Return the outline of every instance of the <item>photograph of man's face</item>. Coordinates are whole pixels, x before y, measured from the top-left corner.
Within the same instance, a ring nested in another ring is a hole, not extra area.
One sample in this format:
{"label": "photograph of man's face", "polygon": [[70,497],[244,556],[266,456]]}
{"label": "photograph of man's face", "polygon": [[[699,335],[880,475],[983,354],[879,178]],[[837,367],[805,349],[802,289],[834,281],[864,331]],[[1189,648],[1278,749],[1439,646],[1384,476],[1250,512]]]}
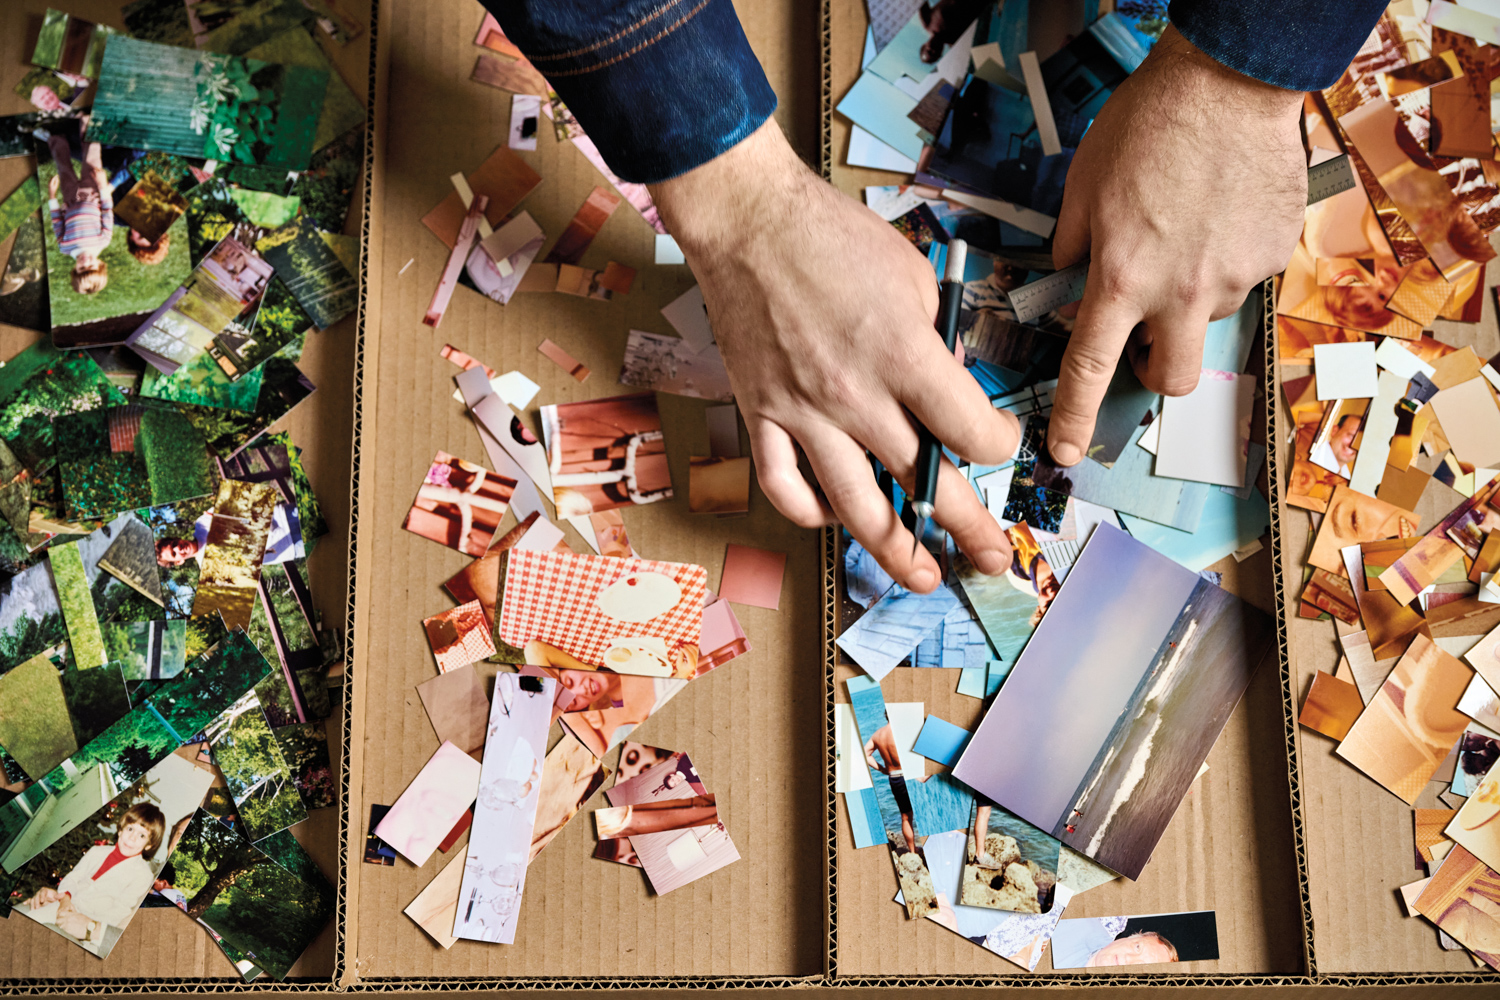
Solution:
{"label": "photograph of man's face", "polygon": [[196,556],[199,550],[197,543],[192,537],[183,539],[166,539],[158,542],[156,546],[157,561],[160,566],[169,568],[180,566]]}
{"label": "photograph of man's face", "polygon": [[1341,465],[1352,465],[1356,456],[1354,442],[1360,431],[1361,417],[1356,414],[1346,414],[1340,418],[1338,423],[1330,435],[1329,443],[1335,457]]}
{"label": "photograph of man's face", "polygon": [[563,708],[563,712],[573,712],[584,711],[600,699],[611,686],[617,685],[618,676],[609,673],[571,670],[560,671],[559,684],[573,694],[572,700]]}

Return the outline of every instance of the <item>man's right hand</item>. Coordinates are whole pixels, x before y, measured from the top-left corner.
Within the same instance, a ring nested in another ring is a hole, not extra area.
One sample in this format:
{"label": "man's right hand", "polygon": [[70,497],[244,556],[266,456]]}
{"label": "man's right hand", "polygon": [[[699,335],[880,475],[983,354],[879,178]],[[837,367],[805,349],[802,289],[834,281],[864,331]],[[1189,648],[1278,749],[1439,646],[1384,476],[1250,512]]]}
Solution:
{"label": "man's right hand", "polygon": [[[873,453],[909,494],[913,487],[919,436],[908,413],[919,419],[953,452],[974,463],[995,464],[1012,456],[1020,437],[1016,418],[995,408],[934,330],[939,291],[932,267],[914,247],[878,216],[817,178],[793,153],[773,119],[723,155],[679,177],[652,187],[653,197],[698,278],[735,395],[749,431],[762,490],[784,515],[807,528],[839,520],[904,588],[929,593],[939,582],[938,564],[924,548],[918,547],[876,481],[865,451]],[[980,571],[994,575],[1009,566],[1010,547],[1004,533],[958,470],[945,460],[939,478],[935,517]],[[811,464],[821,495],[798,470],[798,447]]]}

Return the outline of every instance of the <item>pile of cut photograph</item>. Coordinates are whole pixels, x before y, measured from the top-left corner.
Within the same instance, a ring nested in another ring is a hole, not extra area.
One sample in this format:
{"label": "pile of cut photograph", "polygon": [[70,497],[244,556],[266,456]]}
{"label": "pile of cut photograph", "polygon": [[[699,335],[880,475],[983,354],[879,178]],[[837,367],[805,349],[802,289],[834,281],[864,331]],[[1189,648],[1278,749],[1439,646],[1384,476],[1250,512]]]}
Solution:
{"label": "pile of cut photograph", "polygon": [[[594,859],[639,868],[652,895],[661,896],[720,870],[740,857],[709,787],[688,753],[637,743],[633,734],[688,685],[752,650],[732,604],[778,610],[787,554],[730,543],[715,591],[704,566],[644,557],[632,544],[625,520],[631,508],[676,500],[696,514],[739,518],[750,511],[751,458],[742,450],[740,420],[697,287],[660,310],[679,337],[632,330],[619,373],[626,393],[573,402],[538,402],[541,385],[522,370],[499,371],[449,343],[433,351],[449,368],[474,434],[433,455],[402,527],[473,559],[449,579],[431,581],[453,606],[421,621],[433,655],[434,676],[415,686],[437,746],[393,803],[370,805],[363,862],[393,868],[399,857],[421,869],[438,854],[448,855],[403,911],[444,950],[461,941],[513,944],[524,913],[525,875],[530,864],[601,789],[608,804],[593,811]],[[580,265],[604,222],[627,201],[657,233],[658,263],[681,263],[644,186],[616,178],[564,106],[490,15],[477,13],[475,82],[513,92],[508,139],[471,170],[457,172],[422,223],[449,251],[422,322],[438,328],[455,295],[475,293],[503,306],[517,293],[558,293],[605,301],[630,293],[636,270],[612,260],[599,270]],[[539,131],[580,151],[601,179],[563,231],[548,236],[522,204],[543,180],[522,154],[536,151]],[[711,401],[701,412],[709,454],[691,457],[687,496],[674,490],[656,390]],[[543,338],[536,353],[581,384],[593,374],[562,345]]]}
{"label": "pile of cut photograph", "polygon": [[[850,679],[839,723],[839,786],[857,846],[888,846],[908,916],[925,916],[1031,970],[1050,941],[1052,968],[1184,962],[1217,957],[1212,913],[1066,918],[1068,900],[1108,879],[1139,876],[1259,663],[1275,655],[1273,621],[1222,589],[1208,565],[1257,552],[1270,515],[1256,482],[1266,450],[1249,435],[1260,376],[1246,365],[1262,311],[1258,292],[1237,317],[1210,323],[1197,390],[1165,400],[1145,390],[1122,362],[1084,460],[1069,469],[1052,466],[1045,447],[1052,378],[1071,322],[1058,308],[1081,298],[1087,263],[1053,273],[1050,245],[1069,159],[1094,113],[1166,26],[1166,4],[1121,4],[1044,61],[1017,48],[1026,35],[1026,5],[975,5],[967,20],[921,10],[894,21],[874,4],[862,75],[837,106],[853,125],[846,163],[912,173],[911,184],[865,188],[866,202],[942,268],[950,238],[970,243],[961,326],[967,366],[997,405],[1021,417],[1024,441],[1013,462],[967,469],[971,484],[1008,531],[1015,554],[1010,573],[986,578],[950,548],[944,586],[920,595],[897,586],[851,538],[844,545],[845,608],[854,619],[837,644],[868,676]],[[1301,726],[1337,741],[1336,754],[1400,798],[1422,875],[1389,901],[1438,926],[1434,947],[1468,950],[1476,965],[1500,969],[1500,825],[1491,822],[1500,810],[1500,669],[1500,393],[1495,361],[1439,340],[1433,323],[1478,324],[1496,214],[1492,41],[1500,19],[1453,4],[1401,0],[1390,7],[1341,81],[1304,101],[1309,190],[1304,235],[1275,289],[1277,376],[1292,418],[1285,504],[1310,512],[1309,550],[1288,556],[1304,573],[1286,585],[1303,619],[1332,621],[1341,656],[1302,693]],[[878,681],[895,668],[961,666],[960,690],[989,701],[973,733],[882,698]]]}
{"label": "pile of cut photograph", "polygon": [[[1500,968],[1500,826],[1492,822],[1500,808],[1500,674],[1500,496],[1500,360],[1444,341],[1481,318],[1486,263],[1496,256],[1489,240],[1500,222],[1491,86],[1497,70],[1491,45],[1500,18],[1445,3],[1392,3],[1354,62],[1334,87],[1306,97],[1304,119],[1311,164],[1348,154],[1358,182],[1350,189],[1308,207],[1302,236],[1277,297],[1278,377],[1291,419],[1292,461],[1285,503],[1309,512],[1308,550],[1291,553],[1304,576],[1286,583],[1302,619],[1332,622],[1328,657],[1302,693],[1300,726],[1334,742],[1331,752],[1394,795],[1385,804],[1409,831],[1417,875],[1388,904],[1437,927],[1438,944]],[[1331,751],[1323,739],[1307,738],[1303,751]]]}
{"label": "pile of cut photograph", "polygon": [[[1119,4],[1044,59],[1028,49],[1028,4],[871,4],[861,76],[836,106],[851,125],[844,164],[911,174],[908,184],[864,188],[865,202],[944,271],[949,240],[968,244],[959,327],[966,367],[995,405],[1019,417],[1023,442],[1014,458],[996,466],[956,463],[1008,536],[1014,555],[1006,573],[984,576],[934,527],[922,539],[944,568],[943,582],[928,595],[905,590],[847,533],[843,537],[840,652],[864,673],[848,679],[836,715],[837,785],[856,849],[888,849],[907,918],[926,917],[1025,970],[1066,969],[1213,961],[1220,956],[1215,912],[1207,911],[1069,918],[1069,901],[1115,878],[1138,879],[1257,669],[1275,658],[1274,619],[1226,590],[1214,564],[1266,558],[1265,446],[1252,435],[1261,369],[1253,358],[1264,314],[1259,290],[1234,315],[1209,324],[1198,387],[1187,396],[1163,397],[1146,389],[1123,359],[1105,397],[1091,444],[1075,467],[1054,466],[1045,446],[1053,392],[1072,322],[1065,307],[1083,296],[1087,263],[1055,272],[1050,244],[1073,151],[1110,93],[1139,65],[1167,25],[1166,4]],[[922,703],[885,702],[881,681],[899,670],[959,667],[957,692],[983,701],[982,719],[972,731],[925,712]],[[881,484],[909,527],[917,523],[899,484],[881,470]]]}
{"label": "pile of cut photograph", "polygon": [[338,782],[326,733],[343,667],[342,634],[314,608],[307,558],[328,528],[296,442],[273,426],[315,390],[298,365],[306,338],[355,311],[360,239],[342,235],[363,159],[365,110],[324,53],[362,30],[315,0],[253,12],[139,0],[124,7],[118,29],[48,10],[17,91],[38,110],[0,119],[0,157],[34,157],[35,174],[0,203],[0,239],[16,233],[0,284],[0,321],[41,335],[0,367],[0,755],[0,882],[11,919],[34,920],[98,957],[107,958],[140,906],[176,907],[201,924],[244,979],[284,978],[333,917],[335,888],[297,838],[311,811],[335,808]]}

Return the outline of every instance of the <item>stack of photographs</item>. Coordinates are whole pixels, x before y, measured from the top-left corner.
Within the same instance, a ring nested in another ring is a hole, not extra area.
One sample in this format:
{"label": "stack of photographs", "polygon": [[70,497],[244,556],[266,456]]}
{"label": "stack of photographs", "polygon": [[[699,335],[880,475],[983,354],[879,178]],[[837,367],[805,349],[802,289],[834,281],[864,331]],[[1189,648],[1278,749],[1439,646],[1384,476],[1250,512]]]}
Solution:
{"label": "stack of photographs", "polygon": [[[42,109],[0,123],[0,156],[35,156],[35,174],[0,210],[0,226],[18,232],[0,279],[0,320],[38,331],[43,338],[0,364],[0,737],[7,778],[0,788],[0,859],[14,908],[101,959],[108,956],[144,899],[177,906],[202,923],[244,979],[283,978],[332,916],[332,888],[290,833],[311,811],[335,806],[337,777],[328,753],[329,676],[342,660],[342,642],[313,606],[305,559],[327,526],[292,437],[271,427],[315,388],[297,366],[305,335],[347,316],[357,292],[343,230],[362,165],[364,111],[309,32],[350,37],[361,30],[324,3],[207,7],[134,3],[126,9],[127,35],[59,10],[46,13],[21,91]],[[92,107],[74,112],[72,103],[97,78]]]}

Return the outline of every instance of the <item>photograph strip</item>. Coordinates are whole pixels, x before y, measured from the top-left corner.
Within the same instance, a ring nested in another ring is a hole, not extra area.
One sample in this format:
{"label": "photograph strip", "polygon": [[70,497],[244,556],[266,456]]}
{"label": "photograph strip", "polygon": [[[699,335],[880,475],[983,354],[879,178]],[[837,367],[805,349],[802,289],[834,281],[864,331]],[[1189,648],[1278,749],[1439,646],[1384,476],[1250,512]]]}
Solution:
{"label": "photograph strip", "polygon": [[453,931],[454,938],[513,944],[530,856],[541,785],[547,735],[557,690],[556,680],[508,673],[497,674],[473,823]]}

